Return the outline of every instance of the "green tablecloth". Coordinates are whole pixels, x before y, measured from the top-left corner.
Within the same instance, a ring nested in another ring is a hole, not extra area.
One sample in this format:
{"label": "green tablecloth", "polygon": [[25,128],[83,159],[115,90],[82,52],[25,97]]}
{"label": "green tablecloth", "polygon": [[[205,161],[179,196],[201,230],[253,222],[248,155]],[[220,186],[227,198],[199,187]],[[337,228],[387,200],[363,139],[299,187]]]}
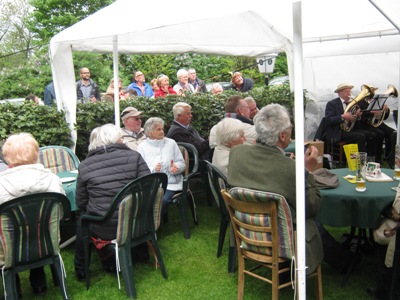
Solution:
{"label": "green tablecloth", "polygon": [[[354,226],[360,228],[377,228],[380,224],[380,218],[382,210],[393,202],[396,192],[390,188],[397,187],[399,181],[385,182],[366,182],[367,191],[363,192],[359,192],[355,191],[355,185],[347,181],[342,177],[350,174],[355,176],[355,171],[350,172],[347,167],[343,169],[333,169],[332,172],[338,175],[339,179],[339,187],[334,189],[329,189],[321,190],[322,199],[321,204],[321,209],[316,219],[323,224],[339,227]],[[391,169],[382,169],[382,172],[393,178],[394,171]]]}
{"label": "green tablecloth", "polygon": [[288,146],[288,147],[283,150],[286,152],[296,153],[295,152],[295,142],[293,139]]}
{"label": "green tablecloth", "polygon": [[61,178],[73,177],[75,180],[63,183],[63,187],[68,198],[70,202],[71,207],[71,211],[76,211],[79,209],[76,207],[75,200],[76,184],[76,179],[78,175],[78,171],[73,171],[71,172],[63,172],[57,173],[57,176]]}

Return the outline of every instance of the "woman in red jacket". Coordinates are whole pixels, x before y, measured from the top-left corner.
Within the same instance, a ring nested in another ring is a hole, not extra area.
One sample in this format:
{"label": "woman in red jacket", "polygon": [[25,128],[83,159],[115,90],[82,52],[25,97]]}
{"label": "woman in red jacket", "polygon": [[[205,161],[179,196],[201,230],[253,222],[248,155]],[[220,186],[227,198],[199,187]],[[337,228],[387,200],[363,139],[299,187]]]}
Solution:
{"label": "woman in red jacket", "polygon": [[165,75],[159,75],[157,79],[157,85],[159,86],[159,90],[157,91],[155,91],[155,98],[158,97],[165,97],[170,94],[177,94],[169,84],[169,77]]}

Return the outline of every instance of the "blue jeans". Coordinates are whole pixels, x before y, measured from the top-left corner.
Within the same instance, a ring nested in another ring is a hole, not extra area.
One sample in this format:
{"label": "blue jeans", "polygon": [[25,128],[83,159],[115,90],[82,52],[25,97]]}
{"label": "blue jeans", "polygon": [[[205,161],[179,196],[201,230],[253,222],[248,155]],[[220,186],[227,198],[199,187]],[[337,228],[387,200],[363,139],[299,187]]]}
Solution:
{"label": "blue jeans", "polygon": [[162,199],[162,213],[163,215],[166,211],[168,205],[171,201],[173,197],[178,191],[174,191],[166,189]]}

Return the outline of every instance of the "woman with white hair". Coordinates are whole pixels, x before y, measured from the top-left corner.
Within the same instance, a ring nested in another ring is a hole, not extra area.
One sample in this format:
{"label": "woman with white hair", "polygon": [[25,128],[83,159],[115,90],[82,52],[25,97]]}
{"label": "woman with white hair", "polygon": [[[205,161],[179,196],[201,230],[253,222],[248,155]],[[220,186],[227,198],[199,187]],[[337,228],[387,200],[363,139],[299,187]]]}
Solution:
{"label": "woman with white hair", "polygon": [[[150,173],[146,163],[138,152],[132,150],[122,142],[120,129],[112,124],[106,124],[93,130],[90,136],[89,152],[86,159],[79,164],[79,174],[77,179],[76,200],[76,205],[82,212],[94,215],[104,215],[107,211],[113,199],[122,188],[128,183],[137,178],[141,177]],[[110,241],[116,238],[116,234],[118,217],[118,211],[116,211],[113,216],[107,223],[97,224],[93,224],[89,227],[92,236],[100,240]],[[85,271],[85,264],[83,246],[81,239],[81,232],[80,223],[78,220],[77,225],[77,234],[75,260],[75,270],[78,280],[85,280],[86,276]],[[115,267],[115,260],[103,253],[99,251],[105,271],[114,271]]]}
{"label": "woman with white hair", "polygon": [[[39,147],[38,143],[30,133],[20,133],[8,137],[2,148],[3,156],[8,165],[8,169],[0,173],[0,203],[2,203],[28,194],[46,192],[53,192],[65,194],[65,192],[58,176],[53,173],[38,162],[39,152]],[[44,295],[47,290],[46,277],[43,267],[30,269],[30,282],[34,295]],[[0,245],[0,265],[4,260],[4,256],[3,249]],[[21,289],[18,275],[17,278],[17,292],[21,296]]]}
{"label": "woman with white hair", "polygon": [[142,156],[146,162],[151,172],[162,172],[168,175],[168,185],[163,197],[162,213],[165,217],[167,207],[175,193],[182,190],[183,180],[182,174],[185,169],[185,163],[182,155],[177,143],[173,140],[164,136],[164,122],[161,118],[153,117],[147,120],[144,126],[144,132],[147,137],[147,139],[138,146],[137,150]]}
{"label": "woman with white hair", "polygon": [[188,82],[189,78],[188,72],[184,69],[180,69],[179,71],[178,69],[177,76],[178,82],[173,88],[174,90],[178,95],[185,96],[186,93],[191,93],[191,94],[195,93],[195,89],[194,89],[193,85]]}
{"label": "woman with white hair", "polygon": [[244,134],[244,124],[240,121],[236,119],[230,118],[225,118],[216,125],[216,139],[217,145],[215,148],[212,160],[212,164],[216,166],[226,177],[228,173],[229,155],[230,151],[234,146],[242,144],[246,141]]}

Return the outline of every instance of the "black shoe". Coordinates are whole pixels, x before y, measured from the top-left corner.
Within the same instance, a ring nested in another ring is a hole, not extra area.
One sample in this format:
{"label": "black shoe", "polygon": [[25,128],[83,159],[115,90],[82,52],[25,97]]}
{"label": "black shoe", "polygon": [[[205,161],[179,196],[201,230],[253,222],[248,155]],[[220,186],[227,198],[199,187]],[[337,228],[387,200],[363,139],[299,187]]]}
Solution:
{"label": "black shoe", "polygon": [[86,279],[86,274],[83,272],[75,272],[77,280],[81,282],[85,281]]}
{"label": "black shoe", "polygon": [[33,292],[36,296],[45,296],[47,292],[47,286],[43,286],[45,287],[34,287],[32,288]]}

